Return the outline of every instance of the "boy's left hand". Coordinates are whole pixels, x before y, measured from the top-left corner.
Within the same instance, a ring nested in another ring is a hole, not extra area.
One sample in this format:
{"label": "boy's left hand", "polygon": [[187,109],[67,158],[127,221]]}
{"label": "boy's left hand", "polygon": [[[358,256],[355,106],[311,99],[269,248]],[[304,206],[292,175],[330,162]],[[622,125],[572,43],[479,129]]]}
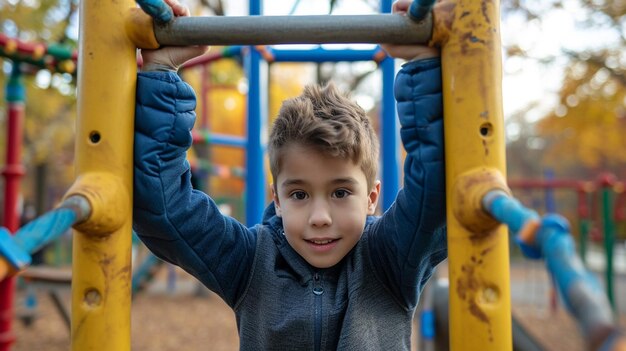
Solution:
{"label": "boy's left hand", "polygon": [[[168,46],[154,50],[142,49],[141,53],[143,61],[142,71],[171,71],[176,72],[180,66],[189,60],[205,53],[209,50],[210,46],[188,46],[184,47]],[[172,9],[174,16],[189,16],[190,12],[188,8],[180,4],[178,0],[164,0]]]}
{"label": "boy's left hand", "polygon": [[[425,59],[440,56],[439,49],[434,47],[430,47],[426,45],[407,45],[385,44],[381,44],[381,46],[389,56],[406,60],[408,61]],[[392,13],[402,15],[406,15],[413,0],[398,0],[392,6]]]}

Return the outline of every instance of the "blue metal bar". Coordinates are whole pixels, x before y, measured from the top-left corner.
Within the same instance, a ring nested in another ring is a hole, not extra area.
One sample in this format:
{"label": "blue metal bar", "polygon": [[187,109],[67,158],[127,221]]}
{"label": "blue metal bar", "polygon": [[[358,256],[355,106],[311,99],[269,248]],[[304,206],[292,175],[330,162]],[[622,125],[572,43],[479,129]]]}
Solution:
{"label": "blue metal bar", "polygon": [[72,209],[62,208],[50,212],[28,223],[17,232],[14,239],[15,243],[28,253],[33,253],[49,242],[55,239],[70,229],[75,222],[76,218],[76,213]]}
{"label": "blue metal bar", "polygon": [[[251,226],[261,222],[266,199],[265,193],[266,181],[266,174],[264,164],[264,148],[262,135],[266,130],[267,120],[266,99],[262,98],[262,88],[267,88],[267,77],[262,78],[261,56],[259,52],[250,47],[249,52],[245,58],[245,65],[249,87],[247,104],[248,108],[247,114],[248,118],[247,125],[246,172],[245,192],[246,196],[246,225]],[[249,10],[251,16],[261,14],[262,0],[249,0]]]}
{"label": "blue metal bar", "polygon": [[528,221],[539,219],[539,215],[533,210],[527,208],[517,200],[503,191],[495,190],[486,194],[483,199],[483,206],[486,211],[498,221],[507,225],[512,232],[516,233],[520,231]]}
{"label": "blue metal bar", "polygon": [[[618,330],[614,325],[612,309],[608,300],[595,276],[586,270],[575,250],[575,245],[570,233],[569,222],[558,214],[548,214],[541,219],[540,225],[536,231],[533,242],[527,243],[534,253],[530,258],[544,258],[547,269],[554,278],[559,291],[567,308],[576,319],[588,340],[602,340],[607,337],[606,330]],[[483,199],[483,208],[500,222],[506,224],[515,235],[531,221],[538,221],[537,213],[524,207],[521,203],[501,190],[496,190],[488,193]]]}
{"label": "blue metal bar", "polygon": [[[382,206],[383,211],[389,208],[393,203],[400,187],[400,165],[399,144],[399,126],[396,111],[396,103],[394,95],[395,69],[395,60],[388,56],[380,65],[382,76],[382,86],[380,126],[381,126],[381,155],[382,163],[381,167],[382,195]],[[392,0],[381,0],[380,9],[381,13],[390,13],[392,8]]]}
{"label": "blue metal bar", "polygon": [[375,59],[375,55],[382,50],[378,47],[373,49],[361,50],[346,49],[340,50],[331,50],[318,47],[319,48],[304,50],[267,48],[268,53],[273,57],[272,62],[338,62],[346,61],[347,62],[362,61],[370,61]]}
{"label": "blue metal bar", "polygon": [[194,142],[201,142],[209,144],[216,146],[228,146],[241,148],[245,148],[248,144],[246,139],[239,136],[201,131],[196,132],[198,133],[194,133]]}
{"label": "blue metal bar", "polygon": [[383,13],[391,13],[392,9],[392,1],[390,0],[381,0],[380,8],[380,12]]}
{"label": "blue metal bar", "polygon": [[382,106],[381,111],[381,154],[382,158],[381,179],[383,184],[382,191],[382,199],[383,211],[389,208],[393,203],[400,187],[400,166],[398,120],[396,113],[396,103],[393,91],[395,70],[395,63],[393,58],[388,58],[383,61],[381,65],[383,84],[381,102]]}
{"label": "blue metal bar", "polygon": [[136,0],[136,1],[142,9],[145,12],[153,18],[156,23],[163,24],[168,22],[173,19],[173,13],[171,9],[164,1],[160,0]]}
{"label": "blue metal bar", "polygon": [[81,196],[72,196],[65,200],[59,208],[55,209],[32,221],[17,231],[12,238],[9,232],[6,228],[0,228],[0,256],[4,257],[16,270],[22,269],[31,262],[30,254],[36,251],[48,243],[59,237],[77,223],[88,218],[90,211],[90,206],[87,200]]}
{"label": "blue metal bar", "polygon": [[588,334],[598,323],[610,326],[613,322],[612,308],[602,288],[595,276],[585,269],[575,250],[575,245],[570,233],[569,224],[565,218],[555,214],[551,214],[544,217],[536,238],[536,243],[545,258],[547,269],[552,273],[567,307],[582,324],[583,330]]}
{"label": "blue metal bar", "polygon": [[408,13],[410,18],[416,21],[420,21],[426,18],[429,13],[430,13],[435,2],[435,0],[414,0],[411,5]]}
{"label": "blue metal bar", "polygon": [[[31,258],[30,253],[17,244],[15,242],[11,235],[10,231],[3,227],[0,227],[0,256],[15,270],[19,270],[23,268],[31,263]],[[4,276],[0,276],[0,279],[4,279]]]}
{"label": "blue metal bar", "polygon": [[55,239],[70,229],[73,225],[86,219],[89,217],[91,210],[88,200],[81,196],[77,195],[66,198],[58,208],[32,221],[17,231],[14,238],[15,242],[27,252],[31,253],[36,251],[49,242]]}
{"label": "blue metal bar", "polygon": [[[539,215],[533,210],[527,208],[516,199],[512,197],[508,194],[500,190],[495,190],[486,194],[483,199],[483,208],[493,217],[501,223],[506,224],[513,233],[517,234],[528,222],[541,220]],[[515,240],[526,257],[533,258],[541,258],[541,252],[534,246],[529,245],[521,241],[516,234]]]}
{"label": "blue metal bar", "polygon": [[[553,188],[547,187],[545,190],[545,205],[546,213],[557,213],[556,206],[555,194]],[[555,176],[553,170],[548,168],[544,170],[544,179],[549,182],[554,180]]]}

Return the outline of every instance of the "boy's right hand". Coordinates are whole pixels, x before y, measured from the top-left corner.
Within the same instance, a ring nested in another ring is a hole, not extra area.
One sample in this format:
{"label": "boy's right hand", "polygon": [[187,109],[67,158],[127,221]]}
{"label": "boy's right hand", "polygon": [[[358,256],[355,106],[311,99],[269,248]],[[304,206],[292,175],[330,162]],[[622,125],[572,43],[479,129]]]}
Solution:
{"label": "boy's right hand", "polygon": [[[385,44],[381,44],[381,46],[387,53],[391,57],[403,59],[409,61],[418,60],[440,56],[439,49],[435,47],[430,47],[426,45],[407,45]],[[399,0],[392,5],[392,13],[402,15],[406,15],[413,0]]]}
{"label": "boy's right hand", "polygon": [[[209,50],[210,46],[187,46],[183,47],[171,46],[167,46],[154,50],[142,49],[141,53],[143,61],[142,71],[171,71],[176,72],[182,64],[191,59],[204,54]],[[178,0],[164,0],[172,9],[174,16],[189,16],[190,12],[188,8],[180,4]]]}

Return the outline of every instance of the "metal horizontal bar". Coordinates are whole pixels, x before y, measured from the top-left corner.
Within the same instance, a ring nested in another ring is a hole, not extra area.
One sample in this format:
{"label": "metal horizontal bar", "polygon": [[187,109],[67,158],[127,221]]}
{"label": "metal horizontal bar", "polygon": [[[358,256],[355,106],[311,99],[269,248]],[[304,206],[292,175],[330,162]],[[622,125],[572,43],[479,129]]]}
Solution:
{"label": "metal horizontal bar", "polygon": [[432,16],[427,16],[424,20],[417,22],[412,20],[407,16],[388,14],[378,14],[376,15],[325,15],[303,16],[225,16],[203,17],[178,17],[165,24],[155,24],[155,35],[158,42],[162,45],[253,45],[298,44],[348,43],[384,43],[407,44],[425,44],[432,36]]}

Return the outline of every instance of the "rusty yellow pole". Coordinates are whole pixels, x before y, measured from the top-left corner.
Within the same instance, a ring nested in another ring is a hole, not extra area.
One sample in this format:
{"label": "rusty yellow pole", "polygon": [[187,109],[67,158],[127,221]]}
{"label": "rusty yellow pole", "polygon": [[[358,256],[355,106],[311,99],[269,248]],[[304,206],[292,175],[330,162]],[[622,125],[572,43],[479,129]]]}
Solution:
{"label": "rusty yellow pole", "polygon": [[77,179],[66,196],[77,194],[84,196],[90,202],[92,213],[88,220],[75,227],[73,243],[72,321],[71,333],[72,350],[122,351],[130,349],[131,253],[133,139],[136,78],[136,48],[126,34],[125,21],[135,4],[133,0],[104,1],[86,0],[80,2],[80,31],[78,77],[78,116],[76,132],[76,165]]}
{"label": "rusty yellow pole", "polygon": [[505,171],[505,151],[501,89],[501,49],[499,20],[499,1],[456,0],[435,9],[433,42],[442,47],[443,92],[444,96],[448,235],[450,294],[450,343],[452,351],[504,351],[512,349],[508,240],[506,228],[493,220],[482,210],[481,199],[488,190],[501,189],[507,191]]}

